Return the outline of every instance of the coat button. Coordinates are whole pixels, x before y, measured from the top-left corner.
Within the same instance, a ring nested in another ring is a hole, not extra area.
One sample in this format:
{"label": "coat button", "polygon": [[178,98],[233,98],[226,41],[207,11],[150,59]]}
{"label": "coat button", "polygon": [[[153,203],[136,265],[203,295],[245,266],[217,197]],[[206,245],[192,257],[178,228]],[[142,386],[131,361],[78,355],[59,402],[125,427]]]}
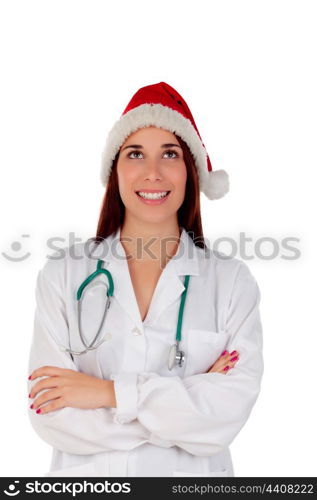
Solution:
{"label": "coat button", "polygon": [[128,423],[130,419],[129,418],[128,416],[120,415],[121,416],[117,416],[115,420],[116,420],[117,423],[122,424]]}
{"label": "coat button", "polygon": [[132,329],[132,333],[135,335],[141,335],[142,333],[139,328],[135,327]]}

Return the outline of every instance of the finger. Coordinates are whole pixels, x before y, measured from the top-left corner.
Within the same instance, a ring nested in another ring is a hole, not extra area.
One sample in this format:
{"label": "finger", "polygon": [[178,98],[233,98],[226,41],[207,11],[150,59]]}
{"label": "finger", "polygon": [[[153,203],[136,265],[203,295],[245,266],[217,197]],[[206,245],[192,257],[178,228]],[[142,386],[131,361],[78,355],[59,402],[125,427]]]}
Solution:
{"label": "finger", "polygon": [[49,390],[47,391],[43,394],[36,398],[30,406],[31,409],[35,410],[35,411],[41,407],[41,414],[43,409],[42,405],[49,402],[50,401],[54,400],[59,399],[62,397],[61,392],[59,389],[52,389],[54,390]]}
{"label": "finger", "polygon": [[235,365],[239,359],[239,356],[234,356],[233,358],[229,359],[226,365],[222,370],[222,372],[226,373],[235,366]]}
{"label": "finger", "polygon": [[227,361],[224,367],[223,366],[221,371],[227,373],[230,369],[234,368],[234,367],[237,362],[239,358],[238,357],[234,357],[234,358],[227,360]]}
{"label": "finger", "polygon": [[64,370],[65,372],[65,369],[53,366],[42,366],[31,373],[29,377],[29,380],[34,380],[34,379],[39,377],[48,375],[49,376],[54,376],[61,375]]}
{"label": "finger", "polygon": [[56,399],[36,410],[35,409],[36,413],[42,415],[65,407],[65,405],[63,401],[63,398],[58,398]]}
{"label": "finger", "polygon": [[228,365],[229,364],[235,363],[234,364],[239,360],[239,356],[237,355],[232,356],[228,361]]}
{"label": "finger", "polygon": [[232,352],[220,357],[219,360],[222,364],[227,364],[232,362],[236,362],[239,358],[239,353],[238,355],[237,351],[232,351]]}
{"label": "finger", "polygon": [[220,371],[225,374],[232,368],[228,365],[227,365]]}
{"label": "finger", "polygon": [[227,373],[234,368],[234,366],[235,362],[230,364],[229,363],[221,369],[221,373],[225,373],[225,374]]}
{"label": "finger", "polygon": [[58,381],[56,377],[46,377],[46,378],[34,384],[34,385],[30,391],[29,396],[30,398],[34,398],[41,390],[54,388],[58,386]]}
{"label": "finger", "polygon": [[236,355],[234,351],[230,353],[226,349],[219,357],[216,361],[216,364],[217,362],[219,366],[223,364],[228,362],[230,358],[234,357]]}
{"label": "finger", "polygon": [[226,358],[238,355],[239,354],[238,351],[234,350],[230,352],[227,350],[225,350],[225,352],[224,350],[220,356],[220,358]]}
{"label": "finger", "polygon": [[[223,372],[224,368],[226,368],[226,366],[229,366],[229,368],[233,368],[236,363],[239,359],[239,357],[237,356],[233,356],[235,357],[229,359],[225,358],[224,359],[220,358],[216,361],[208,371],[208,372],[212,371],[213,372],[217,371],[218,372]],[[227,367],[226,372],[228,369]]]}
{"label": "finger", "polygon": [[[234,351],[231,353],[225,354],[220,356],[212,366],[212,367],[217,369],[222,368],[228,364],[234,362],[238,360],[238,355],[234,354],[238,351]],[[226,352],[228,351],[223,351]]]}

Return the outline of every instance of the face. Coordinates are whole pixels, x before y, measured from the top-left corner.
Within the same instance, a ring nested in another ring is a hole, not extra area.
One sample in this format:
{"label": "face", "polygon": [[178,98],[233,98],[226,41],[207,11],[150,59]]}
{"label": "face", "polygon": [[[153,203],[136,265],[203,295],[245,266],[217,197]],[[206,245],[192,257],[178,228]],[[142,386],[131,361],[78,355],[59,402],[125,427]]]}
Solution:
{"label": "face", "polygon": [[[177,211],[184,201],[187,172],[182,150],[180,145],[174,134],[161,128],[150,126],[138,130],[131,134],[121,146],[117,166],[117,170],[120,195],[126,209],[126,215],[130,214],[145,222],[162,222],[172,217],[177,217]],[[167,196],[161,197],[167,193]]]}

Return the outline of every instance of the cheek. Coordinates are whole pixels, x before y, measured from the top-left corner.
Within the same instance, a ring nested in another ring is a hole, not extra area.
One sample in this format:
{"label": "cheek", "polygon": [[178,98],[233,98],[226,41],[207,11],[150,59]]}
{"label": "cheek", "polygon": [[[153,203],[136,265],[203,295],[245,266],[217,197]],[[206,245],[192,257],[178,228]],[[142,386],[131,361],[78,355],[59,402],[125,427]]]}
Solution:
{"label": "cheek", "polygon": [[132,187],[135,183],[136,179],[136,174],[134,170],[123,165],[121,165],[117,170],[118,179],[119,187],[120,192],[123,193],[130,192]]}
{"label": "cheek", "polygon": [[187,172],[185,164],[178,168],[170,171],[169,179],[172,184],[176,187],[177,191],[181,194],[185,192],[185,189],[187,177]]}

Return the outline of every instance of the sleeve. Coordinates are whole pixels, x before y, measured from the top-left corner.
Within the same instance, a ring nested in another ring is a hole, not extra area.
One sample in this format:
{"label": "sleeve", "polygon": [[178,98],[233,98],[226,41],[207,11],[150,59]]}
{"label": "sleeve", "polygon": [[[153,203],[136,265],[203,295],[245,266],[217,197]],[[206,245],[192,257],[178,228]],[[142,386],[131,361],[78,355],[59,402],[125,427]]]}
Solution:
{"label": "sleeve", "polygon": [[177,377],[162,377],[154,373],[140,373],[134,377],[135,384],[131,376],[127,384],[126,374],[113,374],[117,403],[115,416],[124,423],[128,423],[135,418],[150,432],[149,442],[158,445],[168,447],[175,445],[194,455],[207,456],[218,452],[230,444],[246,422],[259,393],[263,371],[262,342],[262,328],[259,309],[260,293],[257,283],[246,264],[242,260],[237,272],[228,307],[226,325],[226,331],[230,333],[227,345],[229,352],[236,349],[239,353],[239,360],[233,369],[226,374],[216,373],[203,373],[183,378]]}
{"label": "sleeve", "polygon": [[[130,450],[146,442],[150,433],[136,420],[128,426],[118,426],[113,420],[113,408],[82,409],[69,407],[65,407],[42,415],[29,408],[28,413],[32,426],[40,438],[55,448],[72,454],[92,454],[112,450]],[[34,370],[42,366],[55,366],[78,371],[70,354],[60,350],[60,346],[69,345],[67,316],[62,292],[60,290],[60,284],[63,280],[62,272],[55,273],[57,263],[48,262],[38,274],[36,285],[36,305],[33,335],[29,356],[28,375]],[[33,381],[28,381],[28,394],[33,384],[45,377],[41,377]]]}

